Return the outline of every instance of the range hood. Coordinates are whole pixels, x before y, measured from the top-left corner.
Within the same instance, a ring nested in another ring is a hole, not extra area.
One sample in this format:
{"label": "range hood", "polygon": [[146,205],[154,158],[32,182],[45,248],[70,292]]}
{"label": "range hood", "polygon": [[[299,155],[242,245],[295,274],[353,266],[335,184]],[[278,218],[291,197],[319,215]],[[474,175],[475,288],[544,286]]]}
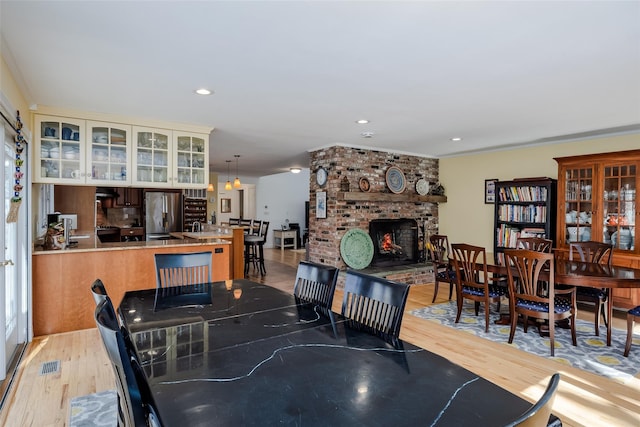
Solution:
{"label": "range hood", "polygon": [[116,198],[120,195],[113,189],[115,188],[105,187],[96,187],[96,198]]}

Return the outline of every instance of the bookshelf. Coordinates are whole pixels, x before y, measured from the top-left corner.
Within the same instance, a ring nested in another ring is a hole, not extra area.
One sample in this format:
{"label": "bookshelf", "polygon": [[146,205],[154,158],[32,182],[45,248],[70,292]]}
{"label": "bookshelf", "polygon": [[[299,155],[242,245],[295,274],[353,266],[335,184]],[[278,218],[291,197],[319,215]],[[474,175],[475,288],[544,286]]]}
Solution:
{"label": "bookshelf", "polygon": [[504,249],[515,248],[518,237],[540,237],[555,240],[557,189],[557,180],[549,178],[526,178],[509,181],[499,181],[495,183],[494,224],[494,258],[497,263],[502,263],[504,259]]}

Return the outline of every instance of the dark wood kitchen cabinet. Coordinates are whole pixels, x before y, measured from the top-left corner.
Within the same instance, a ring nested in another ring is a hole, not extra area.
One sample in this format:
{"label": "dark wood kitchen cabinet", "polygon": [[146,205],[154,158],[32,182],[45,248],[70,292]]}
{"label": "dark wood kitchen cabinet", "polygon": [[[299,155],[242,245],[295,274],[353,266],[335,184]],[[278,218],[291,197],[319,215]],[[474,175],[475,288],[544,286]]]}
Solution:
{"label": "dark wood kitchen cabinet", "polygon": [[141,207],[142,199],[142,189],[125,187],[118,188],[114,188],[118,196],[115,201],[115,207]]}

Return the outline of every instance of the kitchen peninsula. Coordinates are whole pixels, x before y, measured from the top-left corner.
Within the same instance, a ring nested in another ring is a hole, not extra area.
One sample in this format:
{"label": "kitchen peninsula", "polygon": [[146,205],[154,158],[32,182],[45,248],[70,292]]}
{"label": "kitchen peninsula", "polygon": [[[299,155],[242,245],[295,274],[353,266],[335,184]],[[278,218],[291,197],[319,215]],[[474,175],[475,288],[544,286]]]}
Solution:
{"label": "kitchen peninsula", "polygon": [[[220,234],[220,238],[183,240],[179,239],[146,241],[102,243],[94,237],[78,240],[78,246],[70,249],[45,251],[35,249],[32,256],[33,272],[33,328],[35,336],[92,328],[95,327],[94,313],[95,305],[90,290],[91,283],[98,277],[103,281],[114,304],[118,305],[126,291],[154,288],[156,280],[155,274],[154,253],[166,253],[212,251],[213,262],[212,281],[243,278],[243,229],[233,227],[228,235]],[[232,255],[238,247],[240,251],[240,257]]]}

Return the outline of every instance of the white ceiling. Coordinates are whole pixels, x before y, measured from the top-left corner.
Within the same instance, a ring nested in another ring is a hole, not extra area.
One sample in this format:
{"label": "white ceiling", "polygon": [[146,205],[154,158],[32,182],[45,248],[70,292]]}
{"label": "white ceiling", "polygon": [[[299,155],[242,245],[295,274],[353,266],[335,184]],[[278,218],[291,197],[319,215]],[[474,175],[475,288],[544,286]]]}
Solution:
{"label": "white ceiling", "polygon": [[[365,1],[352,2],[142,1],[0,1],[2,54],[20,82],[29,103],[89,111],[212,126],[211,170],[226,174],[226,161],[239,153],[240,176],[259,176],[288,171],[291,166],[308,166],[308,150],[339,144],[436,157],[516,145],[561,141],[580,136],[640,131],[640,1],[435,2]],[[195,96],[193,90],[203,86],[216,91],[212,96]],[[371,120],[367,126],[354,123],[360,117]],[[373,138],[362,138],[361,132],[374,132]],[[449,140],[456,136],[464,138],[460,143]]]}

